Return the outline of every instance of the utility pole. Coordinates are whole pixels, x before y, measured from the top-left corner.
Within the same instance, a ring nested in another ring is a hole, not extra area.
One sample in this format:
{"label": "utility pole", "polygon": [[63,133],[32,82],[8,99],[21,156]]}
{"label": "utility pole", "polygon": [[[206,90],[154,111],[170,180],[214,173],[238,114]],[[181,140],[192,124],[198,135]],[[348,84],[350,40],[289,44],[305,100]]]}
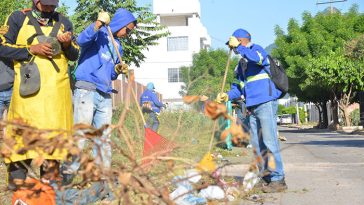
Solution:
{"label": "utility pole", "polygon": [[333,11],[333,7],[332,4],[334,3],[345,2],[348,0],[332,0],[325,2],[321,2],[317,1],[316,5],[326,4],[330,4],[330,12],[332,15]]}

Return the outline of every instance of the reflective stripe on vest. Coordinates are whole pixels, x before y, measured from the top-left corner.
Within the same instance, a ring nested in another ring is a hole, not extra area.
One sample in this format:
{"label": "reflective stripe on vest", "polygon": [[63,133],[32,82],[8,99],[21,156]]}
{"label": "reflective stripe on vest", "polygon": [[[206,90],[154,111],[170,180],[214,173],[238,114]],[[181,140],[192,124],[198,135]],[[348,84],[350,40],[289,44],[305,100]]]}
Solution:
{"label": "reflective stripe on vest", "polygon": [[240,81],[239,86],[240,84],[241,89],[243,89],[245,85],[243,81]]}
{"label": "reflective stripe on vest", "polygon": [[242,89],[243,89],[245,85],[244,86],[244,82],[237,79],[236,78],[233,82],[233,84],[239,85],[238,86]]}
{"label": "reflective stripe on vest", "polygon": [[255,81],[264,79],[268,79],[270,78],[268,74],[267,73],[263,73],[261,74],[260,74],[252,76],[247,77],[247,83]]}
{"label": "reflective stripe on vest", "polygon": [[258,65],[262,65],[263,61],[264,58],[263,58],[262,54],[258,51],[257,50],[258,57],[259,55],[259,60]]}

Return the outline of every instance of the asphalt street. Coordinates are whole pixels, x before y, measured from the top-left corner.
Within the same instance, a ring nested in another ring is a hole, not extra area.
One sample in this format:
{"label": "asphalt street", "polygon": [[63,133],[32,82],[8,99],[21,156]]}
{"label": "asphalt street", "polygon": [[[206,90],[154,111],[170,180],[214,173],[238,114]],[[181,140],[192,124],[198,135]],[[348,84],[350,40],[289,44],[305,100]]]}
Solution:
{"label": "asphalt street", "polygon": [[[244,200],[233,204],[248,204],[311,205],[364,205],[364,135],[354,134],[345,134],[331,131],[310,129],[306,130],[299,130],[296,128],[284,128],[280,127],[280,134],[286,137],[287,141],[281,143],[282,154],[286,175],[286,181],[289,189],[284,193],[272,194],[258,194],[256,201],[248,200]],[[236,175],[236,173],[242,173],[242,169],[247,169],[244,165],[237,165],[228,170],[229,175]]]}

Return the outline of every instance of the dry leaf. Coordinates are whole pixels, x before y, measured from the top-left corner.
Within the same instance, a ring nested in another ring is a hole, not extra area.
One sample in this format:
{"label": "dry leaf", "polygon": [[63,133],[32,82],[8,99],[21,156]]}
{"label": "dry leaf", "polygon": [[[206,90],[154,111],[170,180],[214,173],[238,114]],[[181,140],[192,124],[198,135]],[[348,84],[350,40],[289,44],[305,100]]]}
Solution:
{"label": "dry leaf", "polygon": [[90,125],[82,123],[78,123],[80,124],[75,124],[73,127],[74,130],[79,130],[88,129],[92,129],[94,128]]}
{"label": "dry leaf", "polygon": [[70,154],[76,156],[74,155],[79,155],[80,153],[80,149],[77,147],[72,147],[69,151]]}
{"label": "dry leaf", "polygon": [[209,102],[205,103],[205,114],[208,118],[209,117],[214,120],[221,116],[227,117],[227,110],[225,105],[216,103],[211,101],[212,102]]}
{"label": "dry leaf", "polygon": [[229,130],[224,130],[221,134],[220,139],[221,141],[225,141],[229,134],[230,134]]}
{"label": "dry leaf", "polygon": [[268,155],[268,167],[272,170],[276,170],[276,165],[274,157],[270,152]]}
{"label": "dry leaf", "polygon": [[22,179],[13,179],[14,184],[18,186],[22,186],[24,184],[24,180]]}
{"label": "dry leaf", "polygon": [[168,169],[172,170],[173,169],[175,165],[175,161],[171,160],[169,160],[168,159],[167,164]]}
{"label": "dry leaf", "polygon": [[128,183],[130,182],[131,177],[131,173],[129,172],[127,173],[120,173],[119,176],[119,182],[125,186],[129,184]]}
{"label": "dry leaf", "polygon": [[36,166],[40,167],[43,163],[45,159],[41,156],[38,157],[34,159],[33,158],[33,162]]}
{"label": "dry leaf", "polygon": [[98,169],[94,169],[96,170],[93,170],[92,174],[93,174],[91,178],[92,181],[99,181],[101,177],[101,171]]}
{"label": "dry leaf", "polygon": [[197,102],[201,99],[200,98],[199,96],[184,96],[183,99],[184,103],[189,104]]}

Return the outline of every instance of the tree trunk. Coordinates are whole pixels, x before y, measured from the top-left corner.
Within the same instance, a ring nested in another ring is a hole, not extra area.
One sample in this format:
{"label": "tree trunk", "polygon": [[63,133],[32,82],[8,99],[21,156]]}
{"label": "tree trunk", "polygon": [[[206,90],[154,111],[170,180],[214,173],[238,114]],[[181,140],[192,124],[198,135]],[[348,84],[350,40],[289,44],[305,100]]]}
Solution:
{"label": "tree trunk", "polygon": [[322,125],[322,129],[324,129],[328,128],[328,122],[327,107],[327,103],[326,101],[321,103],[322,111],[323,121]]}
{"label": "tree trunk", "polygon": [[343,93],[341,96],[340,101],[339,99],[338,104],[339,108],[342,112],[345,124],[345,126],[351,126],[351,122],[350,115],[348,111],[348,107],[349,107],[352,96],[352,87],[351,85],[348,93]]}
{"label": "tree trunk", "polygon": [[331,101],[331,105],[332,113],[333,121],[331,125],[330,126],[331,129],[336,130],[337,130],[339,126],[339,122],[338,118],[339,120],[338,111],[338,102],[336,100],[332,100],[334,101]]}
{"label": "tree trunk", "polygon": [[341,108],[345,122],[345,126],[351,126],[350,114],[349,113],[347,107],[346,107],[342,109]]}
{"label": "tree trunk", "polygon": [[323,123],[322,120],[322,111],[321,107],[319,103],[317,104],[315,103],[316,108],[318,109],[319,115],[319,119],[317,127],[320,129],[321,129]]}

